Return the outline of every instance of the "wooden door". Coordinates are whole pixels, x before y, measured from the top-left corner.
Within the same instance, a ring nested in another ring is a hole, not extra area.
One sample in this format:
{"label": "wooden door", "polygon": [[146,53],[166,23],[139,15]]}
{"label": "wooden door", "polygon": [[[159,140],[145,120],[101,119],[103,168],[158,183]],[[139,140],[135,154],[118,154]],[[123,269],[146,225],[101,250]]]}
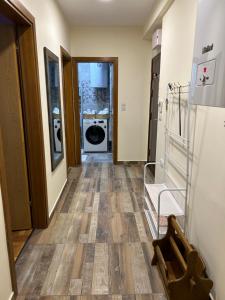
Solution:
{"label": "wooden door", "polygon": [[31,228],[31,218],[29,198],[29,190],[27,169],[23,122],[22,111],[18,65],[17,56],[16,37],[14,25],[7,20],[1,17],[0,20],[0,98],[0,124],[2,133],[3,147],[3,152],[5,164],[7,191],[8,191],[12,230],[22,230]]}
{"label": "wooden door", "polygon": [[[153,58],[152,63],[152,73],[151,90],[150,107],[149,128],[148,149],[148,162],[155,162],[156,158],[157,135],[158,113],[158,97],[159,89],[160,67],[160,62],[161,56],[160,54]],[[155,167],[153,164],[150,168],[153,175],[155,175]]]}
{"label": "wooden door", "polygon": [[72,62],[71,58],[61,46],[61,50],[62,54],[61,56],[62,62],[63,86],[63,93],[64,113],[65,133],[66,139],[67,165],[67,169],[70,167],[75,167],[76,165],[76,155],[75,142],[76,144],[75,137],[75,123],[73,97],[73,89],[72,66]]}

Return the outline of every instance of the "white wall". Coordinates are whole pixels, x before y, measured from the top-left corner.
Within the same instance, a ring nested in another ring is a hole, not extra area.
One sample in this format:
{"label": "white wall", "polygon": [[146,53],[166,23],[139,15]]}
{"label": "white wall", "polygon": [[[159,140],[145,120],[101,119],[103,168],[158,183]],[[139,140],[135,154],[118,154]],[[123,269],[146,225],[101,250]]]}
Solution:
{"label": "white wall", "polygon": [[[43,47],[46,47],[59,57],[60,57],[60,45],[69,51],[70,49],[70,39],[69,28],[55,0],[40,0],[36,1],[32,0],[21,0],[25,7],[32,13],[35,18],[36,24],[37,43],[38,53],[38,57],[40,81],[42,112],[44,132],[45,155],[46,159],[47,185],[49,208],[49,214],[52,211],[62,189],[67,177],[66,163],[65,134],[64,137],[64,159],[52,173],[51,169],[50,146],[49,136],[48,117],[47,102],[46,87],[45,72]],[[61,84],[61,101],[62,99],[62,82]],[[61,62],[59,65],[61,70]],[[62,111],[63,109],[63,102],[62,104]]]}
{"label": "white wall", "polygon": [[[123,27],[119,28],[101,27],[83,27],[73,29],[71,36],[71,52],[72,56],[107,57],[119,57],[119,109],[118,140],[118,160],[123,161],[146,161],[147,153],[148,120],[149,110],[150,86],[151,56],[151,42],[142,40],[143,28]],[[121,112],[121,104],[126,104],[127,108],[125,112]]]}
{"label": "white wall", "polygon": [[[165,101],[167,94],[167,87],[169,82],[179,82],[183,85],[187,84],[190,80],[192,64],[194,37],[196,13],[196,0],[185,1],[183,0],[176,0],[163,18],[162,23],[162,36],[161,59],[160,81],[159,88],[159,101]],[[162,122],[158,123],[157,153],[157,159],[164,157],[164,135],[165,113],[165,104],[164,102],[163,117]],[[178,121],[174,113],[171,117],[172,124],[170,124],[170,128],[172,128],[178,132]],[[159,181],[162,174],[160,168],[157,168],[156,176]],[[176,180],[180,181],[182,179],[176,176]],[[185,101],[185,96],[181,98]]]}
{"label": "white wall", "polygon": [[[200,252],[207,266],[207,272],[214,282],[214,289],[216,293],[216,300],[225,300],[225,287],[224,283],[225,273],[225,257],[224,253],[225,245],[225,202],[224,198],[225,192],[225,163],[224,156],[225,150],[224,109],[198,106],[196,111],[192,109],[192,128],[191,126],[193,151],[192,172],[189,206],[189,215],[188,238],[197,248]],[[163,30],[161,72],[160,79],[160,89],[159,100],[165,99],[167,83],[172,81],[184,83],[190,81],[191,75],[197,5],[197,0],[176,0],[163,18]],[[163,127],[165,119],[165,111],[164,109],[163,122],[159,123],[157,158],[161,158],[164,150]],[[182,182],[181,177],[170,170],[178,183]],[[171,120],[171,126],[177,125],[177,120],[174,116]],[[157,168],[157,177],[159,181],[161,177],[161,173],[159,168]],[[178,153],[175,154],[181,162],[185,159]]]}
{"label": "white wall", "polygon": [[10,274],[9,264],[8,257],[8,253],[6,239],[5,227],[3,211],[1,189],[0,191],[0,272],[1,276],[0,285],[0,299],[4,299],[6,300],[10,298],[12,293],[11,279]]}

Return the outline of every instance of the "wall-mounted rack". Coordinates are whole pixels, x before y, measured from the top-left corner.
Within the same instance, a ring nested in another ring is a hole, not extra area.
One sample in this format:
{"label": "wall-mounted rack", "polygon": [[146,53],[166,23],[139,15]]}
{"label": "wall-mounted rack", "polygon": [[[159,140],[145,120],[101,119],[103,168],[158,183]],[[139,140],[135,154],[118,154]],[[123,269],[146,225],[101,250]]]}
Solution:
{"label": "wall-mounted rack", "polygon": [[[190,84],[185,85],[181,85],[178,83],[169,83],[167,87],[166,110],[165,131],[164,129],[165,141],[164,157],[159,161],[145,164],[144,169],[144,195],[147,207],[145,212],[148,223],[154,239],[162,237],[167,232],[167,217],[172,214],[178,217],[183,225],[183,229],[185,233],[187,210],[188,189],[190,182],[189,178],[190,150],[190,106],[189,102]],[[163,170],[163,183],[157,184],[151,184],[147,182],[147,168],[151,165],[160,165]],[[170,106],[174,105],[174,98],[178,98],[178,107],[179,117],[178,132],[171,129],[168,115],[169,113]],[[184,167],[170,152],[170,144],[172,142],[176,141],[184,150],[186,162]],[[185,180],[184,186],[176,186],[174,180],[172,186],[168,185],[169,170],[168,172],[169,165],[172,165],[176,172],[180,174]],[[185,120],[186,126],[186,136],[182,135],[181,108],[181,102],[185,102],[187,116]],[[177,195],[184,200],[183,206],[177,199]],[[185,94],[189,95],[185,101],[181,98]]]}

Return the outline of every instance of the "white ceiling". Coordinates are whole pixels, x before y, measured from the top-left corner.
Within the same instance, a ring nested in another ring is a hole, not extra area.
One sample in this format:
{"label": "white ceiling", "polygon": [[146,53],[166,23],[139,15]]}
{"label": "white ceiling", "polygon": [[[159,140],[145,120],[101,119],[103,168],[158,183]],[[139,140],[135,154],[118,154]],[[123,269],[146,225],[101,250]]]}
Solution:
{"label": "white ceiling", "polygon": [[145,24],[147,20],[151,10],[153,3],[158,0],[57,0],[61,9],[71,25],[78,26],[141,26]]}

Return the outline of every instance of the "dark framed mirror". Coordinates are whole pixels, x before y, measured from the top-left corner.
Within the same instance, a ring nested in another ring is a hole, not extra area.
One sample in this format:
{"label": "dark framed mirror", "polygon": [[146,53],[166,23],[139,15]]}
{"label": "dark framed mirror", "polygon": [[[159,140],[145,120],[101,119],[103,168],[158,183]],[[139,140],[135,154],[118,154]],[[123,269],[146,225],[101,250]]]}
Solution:
{"label": "dark framed mirror", "polygon": [[44,50],[45,64],[46,82],[47,94],[48,110],[49,126],[50,140],[51,156],[51,160],[52,172],[56,168],[64,156],[62,127],[61,106],[60,91],[59,58],[53,53],[45,47]]}

